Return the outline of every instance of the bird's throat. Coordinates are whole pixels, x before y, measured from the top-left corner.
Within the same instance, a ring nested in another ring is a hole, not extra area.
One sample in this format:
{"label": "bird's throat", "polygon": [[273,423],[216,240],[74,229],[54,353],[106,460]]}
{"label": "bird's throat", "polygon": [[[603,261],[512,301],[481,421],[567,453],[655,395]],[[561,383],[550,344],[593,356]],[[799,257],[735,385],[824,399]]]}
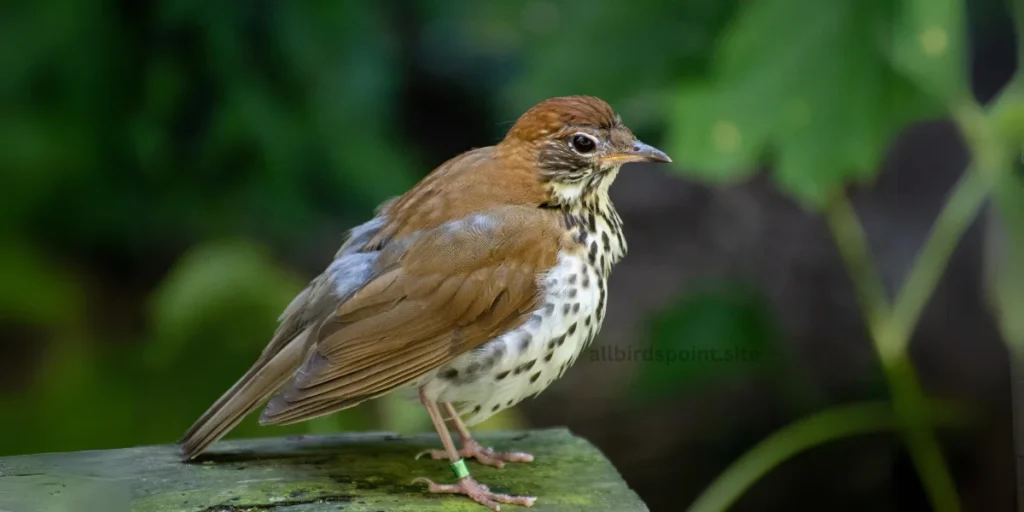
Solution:
{"label": "bird's throat", "polygon": [[550,203],[564,208],[573,209],[590,205],[610,204],[609,191],[611,185],[617,176],[620,167],[615,167],[604,170],[596,170],[579,179],[562,181],[553,179],[549,184]]}
{"label": "bird's throat", "polygon": [[607,173],[595,174],[593,182],[577,190],[567,190],[568,194],[562,196],[558,205],[563,214],[566,227],[572,232],[574,241],[587,253],[587,258],[594,267],[606,277],[610,274],[611,267],[625,256],[628,250],[624,235],[622,221],[609,197],[608,191],[618,169]]}

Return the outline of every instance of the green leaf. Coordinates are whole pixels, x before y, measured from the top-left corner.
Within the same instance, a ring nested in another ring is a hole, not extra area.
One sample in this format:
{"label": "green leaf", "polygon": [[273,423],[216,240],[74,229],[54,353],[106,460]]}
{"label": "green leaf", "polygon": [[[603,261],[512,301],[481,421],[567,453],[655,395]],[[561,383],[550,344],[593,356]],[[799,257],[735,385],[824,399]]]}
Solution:
{"label": "green leaf", "polygon": [[300,279],[279,268],[261,249],[246,242],[220,241],[196,247],[182,257],[153,295],[151,305],[154,341],[149,348],[151,359],[166,364],[171,364],[185,345],[205,341],[229,348],[236,347],[236,353],[258,353],[274,330],[274,320],[304,285]]}
{"label": "green leaf", "polygon": [[[450,3],[434,1],[446,12],[463,12],[459,25],[467,27],[470,48],[489,48],[492,53],[504,53],[508,60],[518,59],[522,71],[513,75],[499,106],[502,116],[512,119],[528,107],[547,97],[570,94],[592,94],[609,101],[620,113],[628,126],[641,135],[662,128],[665,119],[661,107],[666,84],[707,70],[715,41],[742,2],[735,0],[689,0],[684,9],[673,3],[659,0],[634,0],[626,7],[617,2],[588,2],[584,5],[570,2],[468,2],[476,8],[460,11],[452,10]],[[507,34],[501,45],[494,40],[495,34]]]}
{"label": "green leaf", "polygon": [[683,295],[676,303],[657,315],[652,321],[649,346],[639,351],[610,347],[602,348],[607,359],[641,358],[642,364],[636,390],[637,394],[647,399],[655,399],[677,393],[680,389],[691,388],[697,383],[713,379],[747,373],[762,368],[776,360],[776,352],[781,334],[766,300],[757,293],[744,286],[729,286],[723,288]]}
{"label": "green leaf", "polygon": [[717,86],[694,87],[678,97],[674,110],[676,122],[670,129],[669,137],[670,143],[669,152],[675,160],[691,174],[709,182],[725,183],[750,176],[755,169],[754,164],[764,149],[770,135],[773,120],[778,117],[779,104],[756,101],[758,95],[749,91],[750,85],[740,83],[729,87]]}
{"label": "green leaf", "polygon": [[894,65],[930,93],[949,104],[970,98],[964,47],[965,8],[962,0],[901,0],[898,4],[893,30],[891,54]]}
{"label": "green leaf", "polygon": [[818,207],[845,184],[873,177],[889,139],[909,122],[939,113],[938,106],[894,71],[880,51],[872,43],[890,15],[881,2],[850,0],[822,2],[815,0],[764,0],[748,5],[718,49],[713,73],[707,82],[683,84],[676,99],[669,151],[686,173],[711,182],[729,182],[749,176],[767,153],[776,155],[775,178],[780,188],[808,207]]}

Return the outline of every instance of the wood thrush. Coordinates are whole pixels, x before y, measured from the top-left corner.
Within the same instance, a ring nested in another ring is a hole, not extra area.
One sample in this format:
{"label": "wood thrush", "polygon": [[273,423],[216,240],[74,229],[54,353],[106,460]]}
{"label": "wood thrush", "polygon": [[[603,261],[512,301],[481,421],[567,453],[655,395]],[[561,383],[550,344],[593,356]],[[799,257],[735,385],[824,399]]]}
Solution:
{"label": "wood thrush", "polygon": [[[607,280],[613,265],[627,253],[622,222],[607,193],[622,164],[630,162],[671,162],[666,154],[638,141],[606,102],[594,97],[576,96],[548,99],[524,113],[498,145],[468,151],[444,163],[405,194],[381,204],[373,219],[353,229],[331,263],[281,314],[279,328],[251,369],[201,416],[182,438],[184,458],[193,458],[269,399],[260,419],[262,424],[287,424],[325,415],[402,388],[415,387],[439,434],[444,449],[429,452],[434,458],[450,460],[457,481],[447,486],[418,478],[434,493],[461,493],[496,511],[499,502],[531,506],[535,499],[494,493],[471,477],[462,457],[499,467],[506,461],[533,461],[528,453],[498,453],[475,442],[466,428],[545,389],[569,367],[600,330],[607,303]],[[454,424],[462,440],[462,450],[455,449],[440,408]]]}

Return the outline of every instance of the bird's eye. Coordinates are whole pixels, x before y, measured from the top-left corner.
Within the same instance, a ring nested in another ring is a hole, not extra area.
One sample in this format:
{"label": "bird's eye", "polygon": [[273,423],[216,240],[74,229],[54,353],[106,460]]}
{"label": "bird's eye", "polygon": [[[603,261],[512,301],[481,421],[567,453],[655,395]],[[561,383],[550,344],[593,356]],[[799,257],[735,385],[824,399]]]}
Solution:
{"label": "bird's eye", "polygon": [[582,154],[590,153],[596,149],[596,140],[592,137],[581,133],[577,133],[572,136],[570,143],[574,150]]}

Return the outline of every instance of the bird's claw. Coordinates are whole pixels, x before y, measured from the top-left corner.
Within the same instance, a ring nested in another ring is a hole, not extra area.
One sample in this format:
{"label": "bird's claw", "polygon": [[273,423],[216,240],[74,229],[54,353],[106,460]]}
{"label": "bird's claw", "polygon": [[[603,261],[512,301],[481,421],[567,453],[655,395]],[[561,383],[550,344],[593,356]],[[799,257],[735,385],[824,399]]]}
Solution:
{"label": "bird's claw", "polygon": [[[482,446],[474,440],[465,441],[463,446],[458,452],[461,458],[475,458],[479,463],[491,466],[499,469],[504,467],[504,462],[532,462],[534,459],[533,455],[525,452],[496,452],[491,448]],[[415,455],[417,460],[423,456],[429,454],[433,460],[449,460],[446,450],[425,450]]]}
{"label": "bird's claw", "polygon": [[415,478],[412,483],[427,483],[429,493],[442,494],[461,494],[465,495],[474,501],[496,512],[500,511],[500,503],[532,507],[537,497],[511,495],[491,492],[488,487],[476,481],[470,475],[459,479],[455,484],[438,484],[424,477]]}

